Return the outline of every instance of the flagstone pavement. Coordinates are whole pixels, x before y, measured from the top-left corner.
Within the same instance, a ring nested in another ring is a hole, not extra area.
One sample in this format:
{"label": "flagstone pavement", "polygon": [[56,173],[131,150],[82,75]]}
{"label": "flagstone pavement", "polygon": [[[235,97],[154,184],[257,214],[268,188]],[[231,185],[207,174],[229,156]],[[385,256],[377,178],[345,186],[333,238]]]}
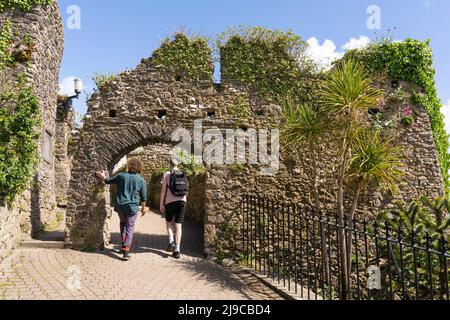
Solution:
{"label": "flagstone pavement", "polygon": [[[182,249],[183,257],[177,261],[164,251],[168,243],[165,228],[165,220],[158,214],[153,212],[138,220],[136,234],[134,239],[132,260],[124,263],[117,251],[117,247],[112,245],[101,252],[83,252],[67,249],[21,248],[15,250],[11,256],[3,261],[0,266],[0,299],[9,300],[21,299],[26,300],[124,300],[167,300],[256,300],[268,299],[267,295],[263,295],[251,288],[238,277],[227,269],[203,258],[202,253],[202,227],[188,221],[184,228]],[[112,234],[112,243],[118,243],[118,233]],[[114,231],[118,229],[118,218],[113,218]]]}

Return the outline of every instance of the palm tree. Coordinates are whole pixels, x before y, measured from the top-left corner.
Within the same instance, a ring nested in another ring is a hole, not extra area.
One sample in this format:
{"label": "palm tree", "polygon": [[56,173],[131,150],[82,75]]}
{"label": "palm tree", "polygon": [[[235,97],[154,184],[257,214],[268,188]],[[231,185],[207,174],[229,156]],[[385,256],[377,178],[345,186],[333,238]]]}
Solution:
{"label": "palm tree", "polygon": [[[327,78],[322,82],[320,98],[321,104],[329,114],[333,116],[334,134],[338,143],[338,148],[336,156],[337,192],[337,205],[338,221],[341,226],[345,225],[344,191],[346,177],[351,161],[351,147],[355,132],[363,127],[369,126],[368,115],[368,111],[380,102],[382,95],[382,91],[373,86],[374,81],[358,63],[351,59],[347,59],[336,65]],[[342,226],[339,233],[340,259],[342,269],[341,276],[341,286],[345,298],[348,291],[346,279],[348,275],[348,260],[344,229]]]}
{"label": "palm tree", "polygon": [[[283,104],[284,118],[284,122],[280,131],[281,135],[281,139],[284,149],[300,161],[303,168],[310,166],[312,171],[312,175],[307,175],[312,189],[315,205],[317,212],[321,210],[318,181],[319,175],[319,168],[318,163],[320,152],[320,143],[327,131],[327,127],[328,121],[325,113],[321,112],[319,108],[310,104],[296,104],[292,98],[286,98]],[[310,163],[306,163],[304,152],[305,150]]]}
{"label": "palm tree", "polygon": [[[406,173],[401,169],[404,167],[403,158],[403,148],[395,145],[393,138],[383,136],[378,129],[361,129],[355,136],[351,143],[351,151],[352,157],[347,175],[350,183],[354,186],[353,191],[352,204],[347,216],[350,225],[350,229],[352,229],[358,202],[361,194],[369,185],[392,192],[398,192],[398,184],[402,178]],[[349,257],[352,251],[352,232],[348,235],[347,248]],[[351,271],[352,261],[348,258],[348,270]]]}
{"label": "palm tree", "polygon": [[[281,141],[286,151],[299,160],[303,168],[310,167],[310,172],[306,173],[310,186],[310,188],[314,201],[315,210],[317,213],[321,212],[321,204],[319,191],[320,183],[319,184],[320,170],[321,142],[325,139],[325,135],[329,129],[328,115],[319,108],[311,104],[298,104],[290,97],[283,102],[284,122],[280,130],[281,136]],[[321,244],[325,278],[326,282],[329,283],[329,262],[327,252],[327,247],[326,238],[324,233],[325,231],[322,223],[321,238]],[[304,153],[306,150],[306,157]]]}
{"label": "palm tree", "polygon": [[354,186],[354,192],[351,208],[348,215],[350,220],[354,219],[360,194],[369,184],[382,189],[393,192],[398,192],[398,181],[407,174],[401,169],[405,166],[404,161],[403,148],[396,146],[393,138],[389,137],[384,137],[379,130],[370,128],[361,130],[355,137],[351,144],[351,150],[352,156],[348,173],[349,180]]}

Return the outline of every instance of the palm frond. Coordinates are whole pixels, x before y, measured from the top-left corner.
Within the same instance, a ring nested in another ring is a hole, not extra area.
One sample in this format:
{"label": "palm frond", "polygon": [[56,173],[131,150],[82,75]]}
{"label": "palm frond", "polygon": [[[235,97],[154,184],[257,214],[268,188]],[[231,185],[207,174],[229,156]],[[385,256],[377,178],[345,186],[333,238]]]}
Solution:
{"label": "palm frond", "polygon": [[361,129],[351,143],[351,148],[352,156],[349,171],[349,180],[359,179],[365,184],[372,183],[385,189],[392,191],[397,191],[399,182],[406,174],[403,169],[405,166],[404,162],[403,149],[395,145],[393,140],[383,137],[379,131],[375,129]]}

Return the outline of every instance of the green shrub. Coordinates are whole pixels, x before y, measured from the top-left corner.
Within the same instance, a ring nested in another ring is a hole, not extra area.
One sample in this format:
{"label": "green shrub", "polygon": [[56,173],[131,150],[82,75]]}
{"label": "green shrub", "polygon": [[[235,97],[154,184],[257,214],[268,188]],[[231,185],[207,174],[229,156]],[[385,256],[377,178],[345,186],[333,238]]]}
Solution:
{"label": "green shrub", "polygon": [[[438,97],[435,81],[435,70],[433,64],[433,56],[429,41],[425,42],[411,39],[407,39],[403,42],[394,42],[387,39],[372,44],[367,48],[360,50],[353,50],[348,52],[345,58],[354,58],[358,61],[369,71],[373,73],[384,73],[392,79],[406,81],[421,88],[424,92],[414,92],[413,97],[414,102],[419,104],[426,108],[430,117],[434,138],[436,142],[439,160],[443,175],[447,194],[450,187],[449,172],[450,168],[449,141],[449,136],[445,130],[444,116],[441,111],[442,104]],[[401,101],[405,97],[400,94]]]}
{"label": "green shrub", "polygon": [[171,72],[182,79],[195,80],[212,80],[214,67],[213,68],[212,52],[206,38],[199,36],[190,37],[182,32],[177,32],[173,38],[166,38],[159,49],[155,50],[152,58],[154,63],[165,67]]}
{"label": "green shrub", "polygon": [[115,80],[117,77],[117,75],[113,73],[108,73],[106,74],[94,74],[92,77],[92,79],[96,85],[98,89],[99,89],[106,84],[110,82]]}
{"label": "green shrub", "polygon": [[306,98],[311,96],[314,86],[315,75],[313,62],[305,54],[308,45],[297,35],[292,32],[274,31],[259,27],[240,27],[231,29],[220,35],[217,41],[217,46],[221,56],[222,78],[237,82],[245,86],[250,93],[258,93],[260,97],[272,101],[278,101],[289,93],[293,93]]}

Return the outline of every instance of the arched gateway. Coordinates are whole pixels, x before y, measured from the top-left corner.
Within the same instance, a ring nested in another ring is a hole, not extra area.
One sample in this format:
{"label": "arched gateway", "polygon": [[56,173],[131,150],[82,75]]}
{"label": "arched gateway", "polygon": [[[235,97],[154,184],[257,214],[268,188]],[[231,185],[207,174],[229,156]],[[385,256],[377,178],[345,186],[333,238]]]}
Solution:
{"label": "arched gateway", "polygon": [[[114,80],[101,87],[99,92],[94,94],[90,100],[86,118],[74,151],[72,174],[69,190],[66,224],[66,242],[76,247],[107,244],[109,240],[108,218],[111,210],[104,194],[106,187],[95,178],[94,171],[99,170],[112,171],[114,165],[124,156],[139,147],[159,143],[172,144],[171,135],[177,129],[183,128],[193,132],[195,120],[202,120],[203,130],[210,128],[229,129],[242,128],[243,130],[273,123],[277,116],[279,108],[274,105],[253,105],[249,111],[255,115],[242,120],[233,110],[238,107],[245,93],[237,88],[225,83],[219,86],[210,81],[183,81],[178,77],[153,64],[152,59],[146,59],[133,71],[123,73]],[[238,208],[241,191],[239,173],[234,174],[236,182],[231,184],[230,169],[225,166],[214,166],[209,168],[208,173],[205,206],[205,249],[211,249],[214,244],[217,227],[226,220],[231,223],[239,224]]]}

